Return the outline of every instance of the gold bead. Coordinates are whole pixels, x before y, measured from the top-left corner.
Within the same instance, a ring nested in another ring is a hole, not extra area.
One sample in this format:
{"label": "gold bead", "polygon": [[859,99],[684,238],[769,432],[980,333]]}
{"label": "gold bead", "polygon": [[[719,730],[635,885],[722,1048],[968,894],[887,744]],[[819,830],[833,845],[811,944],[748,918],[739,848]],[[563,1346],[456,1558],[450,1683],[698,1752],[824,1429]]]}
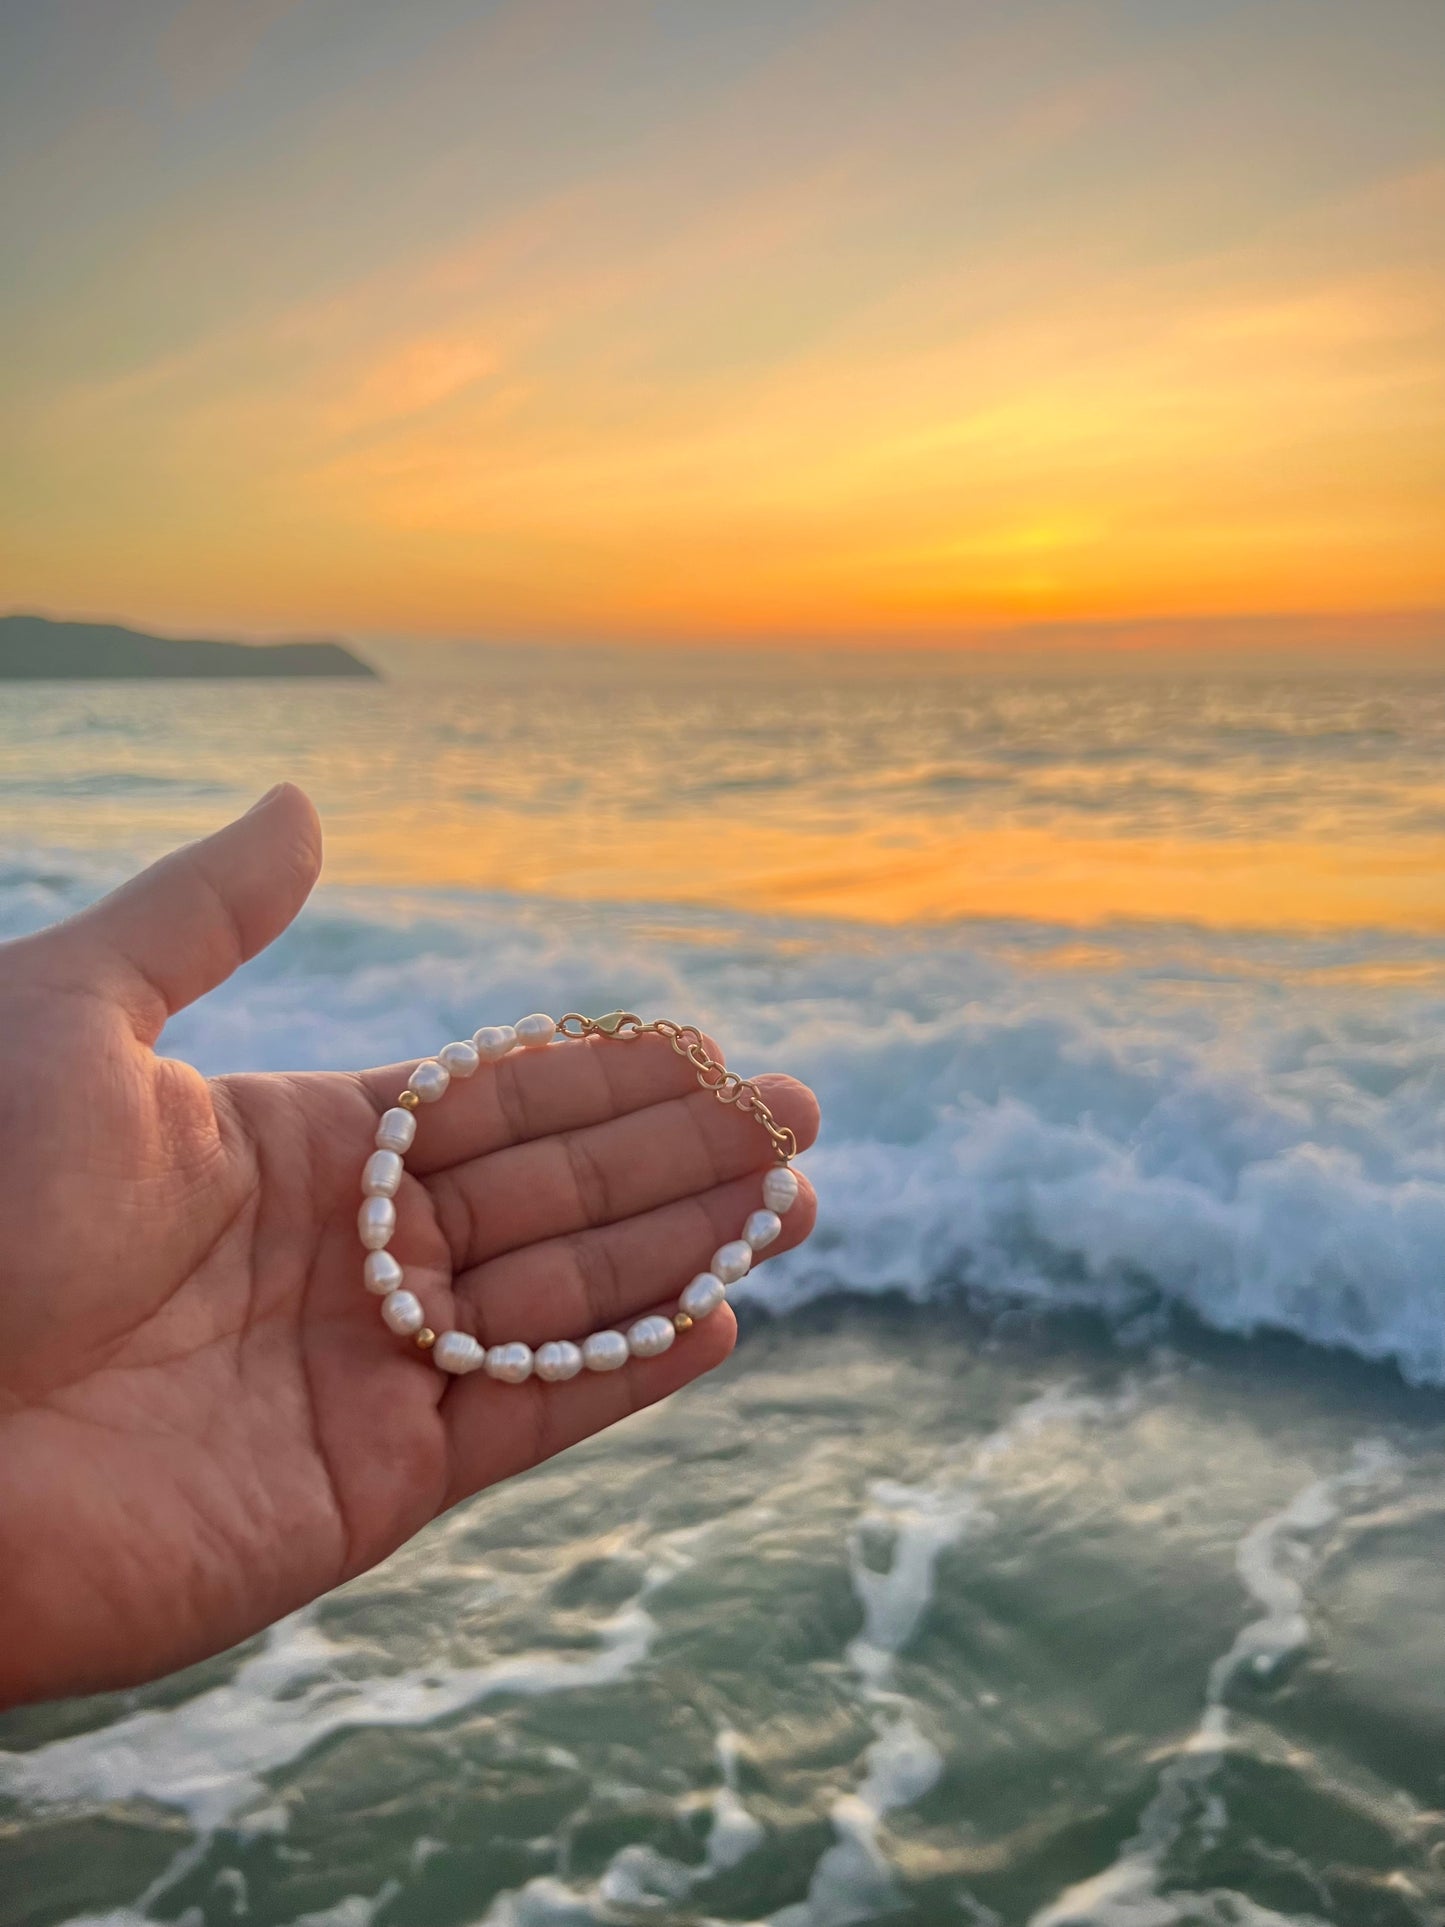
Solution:
{"label": "gold bead", "polygon": [[415,1343],[419,1349],[428,1350],[435,1346],[437,1335],[430,1327],[423,1327],[414,1334]]}
{"label": "gold bead", "polygon": [[685,1312],[680,1311],[674,1315],[673,1322],[675,1329],[680,1333],[684,1333],[692,1328],[694,1321],[690,1315]]}
{"label": "gold bead", "polygon": [[409,1089],[402,1091],[397,1101],[399,1106],[409,1111],[413,1111],[418,1108],[421,1100],[416,1092]]}

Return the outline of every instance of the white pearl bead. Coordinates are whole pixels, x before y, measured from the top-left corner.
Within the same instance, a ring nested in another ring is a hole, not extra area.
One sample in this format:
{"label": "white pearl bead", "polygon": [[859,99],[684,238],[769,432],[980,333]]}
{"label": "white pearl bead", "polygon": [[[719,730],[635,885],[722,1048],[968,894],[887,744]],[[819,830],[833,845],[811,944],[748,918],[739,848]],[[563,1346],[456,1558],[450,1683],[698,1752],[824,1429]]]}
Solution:
{"label": "white pearl bead", "polygon": [[370,1196],[364,1199],[358,1214],[358,1229],[362,1245],[372,1251],[383,1249],[390,1241],[396,1227],[396,1208],[390,1197]]}
{"label": "white pearl bead", "polygon": [[563,1382],[575,1377],[583,1368],[583,1352],[578,1346],[569,1340],[545,1342],[535,1353],[534,1366],[537,1377],[548,1382]]}
{"label": "white pearl bead", "polygon": [[627,1338],[620,1332],[609,1330],[592,1334],[583,1341],[582,1349],[584,1364],[588,1370],[595,1372],[611,1372],[626,1364],[630,1355]]}
{"label": "white pearl bead", "polygon": [[517,1034],[515,1028],[509,1026],[484,1026],[476,1031],[473,1038],[473,1045],[482,1061],[493,1062],[507,1055],[517,1044]]}
{"label": "white pearl bead", "polygon": [[778,1165],[769,1169],[763,1178],[762,1195],[764,1205],[776,1213],[784,1215],[796,1200],[799,1190],[799,1181],[797,1175],[788,1165]]}
{"label": "white pearl bead", "polygon": [[485,1355],[485,1368],[489,1376],[507,1383],[521,1383],[531,1375],[533,1370],[533,1354],[530,1347],[519,1342],[490,1346]]}
{"label": "white pearl bead", "polygon": [[413,1334],[421,1328],[424,1318],[423,1309],[418,1298],[408,1290],[402,1289],[391,1292],[382,1302],[381,1313],[384,1322],[394,1333],[405,1336]]}
{"label": "white pearl bead", "polygon": [[382,1148],[374,1151],[367,1160],[362,1172],[362,1191],[365,1196],[392,1197],[398,1189],[403,1173],[402,1158],[394,1150]]}
{"label": "white pearl bead", "polygon": [[381,1296],[387,1295],[401,1286],[404,1274],[402,1266],[388,1251],[377,1249],[369,1252],[364,1264],[364,1283],[368,1291]]}
{"label": "white pearl bead", "polygon": [[696,1321],[709,1316],[726,1299],[726,1287],[722,1280],[712,1272],[705,1272],[696,1276],[680,1295],[678,1308]]}
{"label": "white pearl bead", "polygon": [[433,1059],[418,1064],[408,1081],[408,1087],[424,1102],[435,1102],[445,1094],[450,1082],[450,1074],[444,1065]]}
{"label": "white pearl bead", "polygon": [[471,1335],[457,1331],[446,1331],[438,1337],[431,1351],[432,1362],[443,1372],[460,1375],[474,1371],[481,1367],[485,1358],[484,1348]]}
{"label": "white pearl bead", "polygon": [[519,1020],[515,1027],[516,1040],[523,1048],[535,1048],[549,1044],[556,1033],[556,1023],[548,1014],[534,1013]]}
{"label": "white pearl bead", "polygon": [[737,1282],[746,1275],[752,1263],[753,1251],[751,1245],[741,1238],[724,1244],[714,1254],[709,1268],[725,1285]]}
{"label": "white pearl bead", "polygon": [[416,1118],[410,1110],[400,1107],[393,1107],[384,1112],[379,1122],[375,1140],[378,1147],[403,1153],[412,1145],[416,1130]]}
{"label": "white pearl bead", "polygon": [[782,1220],[773,1210],[759,1208],[749,1215],[743,1229],[743,1238],[755,1253],[774,1242],[781,1233]]}
{"label": "white pearl bead", "polygon": [[632,1326],[627,1335],[628,1348],[633,1356],[647,1358],[658,1356],[670,1348],[677,1336],[671,1318],[655,1314],[644,1317]]}
{"label": "white pearl bead", "polygon": [[466,1041],[458,1041],[447,1044],[437,1055],[437,1059],[454,1079],[465,1079],[474,1074],[479,1067],[480,1057],[474,1045]]}

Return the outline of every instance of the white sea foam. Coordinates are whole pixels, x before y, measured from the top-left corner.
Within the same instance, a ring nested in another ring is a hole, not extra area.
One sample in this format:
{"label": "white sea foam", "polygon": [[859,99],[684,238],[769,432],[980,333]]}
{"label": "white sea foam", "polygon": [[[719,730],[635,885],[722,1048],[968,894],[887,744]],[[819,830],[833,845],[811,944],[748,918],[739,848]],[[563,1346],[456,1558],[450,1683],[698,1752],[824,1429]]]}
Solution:
{"label": "white sea foam", "polygon": [[[986,1504],[988,1477],[1019,1445],[1051,1426],[1094,1423],[1123,1416],[1134,1409],[1138,1395],[1132,1384],[1117,1398],[1101,1399],[1060,1386],[1051,1387],[1018,1409],[1006,1423],[968,1451],[962,1470],[924,1487],[884,1479],[869,1486],[869,1505],[855,1523],[849,1546],[850,1578],[864,1613],[864,1626],[848,1647],[848,1657],[871,1693],[878,1695],[891,1685],[893,1663],[921,1623],[934,1596],[936,1566],[942,1552],[974,1533],[988,1530],[994,1520]],[[870,1566],[863,1551],[869,1535],[886,1534],[891,1554],[886,1569]]]}
{"label": "white sea foam", "polygon": [[[0,1794],[30,1807],[146,1800],[185,1813],[193,1836],[131,1907],[103,1916],[74,1917],[64,1927],[156,1927],[150,1910],[201,1860],[218,1829],[263,1833],[283,1824],[264,1779],[304,1756],[329,1735],[355,1727],[423,1727],[502,1695],[537,1697],[618,1683],[646,1661],[657,1629],[646,1603],[651,1594],[689,1565],[707,1528],[693,1525],[649,1541],[649,1564],[633,1599],[594,1628],[594,1651],[581,1659],[528,1655],[471,1667],[428,1664],[390,1675],[349,1678],[337,1665],[352,1649],[330,1642],[307,1609],[277,1624],[228,1681],[172,1708],[136,1711],[103,1728],[41,1745],[23,1754],[0,1753]],[[718,1786],[680,1803],[680,1810],[702,1809],[709,1815],[703,1859],[689,1866],[639,1844],[621,1849],[596,1883],[582,1888],[546,1877],[499,1898],[486,1921],[537,1925],[609,1918],[609,1906],[683,1898],[699,1883],[738,1864],[764,1842],[764,1828],[748,1811],[739,1791],[740,1736],[724,1728],[717,1737]],[[396,1890],[392,1884],[370,1897],[351,1895],[295,1927],[366,1927]]]}
{"label": "white sea foam", "polygon": [[[828,1814],[836,1837],[817,1862],[805,1899],[770,1916],[769,1927],[844,1927],[897,1910],[902,1900],[878,1834],[888,1813],[913,1805],[938,1782],[944,1759],[922,1729],[923,1712],[893,1685],[894,1661],[918,1630],[934,1597],[937,1564],[942,1552],[994,1523],[985,1503],[989,1481],[1017,1449],[1051,1427],[1089,1425],[1125,1416],[1137,1407],[1138,1391],[1131,1384],[1116,1398],[1100,1399],[1057,1384],[1024,1404],[931,1486],[910,1486],[894,1481],[875,1481],[848,1543],[850,1576],[864,1614],[864,1626],[847,1650],[873,1712],[876,1737],[865,1754],[866,1772],[857,1788],[835,1800]],[[863,1556],[866,1538],[883,1531],[890,1535],[892,1552],[886,1569],[874,1569]]]}
{"label": "white sea foam", "polygon": [[740,1736],[725,1728],[717,1737],[716,1752],[721,1780],[712,1800],[712,1817],[706,1845],[707,1864],[712,1871],[727,1871],[739,1864],[761,1845],[765,1836],[765,1828],[746,1808],[740,1796],[738,1774],[741,1745]]}
{"label": "white sea foam", "polygon": [[[64,1927],[151,1927],[148,1911],[203,1858],[212,1837],[223,1826],[240,1834],[279,1831],[286,1823],[268,1793],[265,1777],[296,1761],[329,1735],[354,1728],[422,1727],[502,1695],[536,1697],[615,1684],[646,1660],[657,1628],[645,1604],[649,1595],[689,1562],[685,1544],[699,1529],[689,1528],[651,1543],[652,1559],[632,1600],[596,1626],[594,1650],[580,1659],[529,1654],[469,1667],[433,1663],[382,1676],[348,1677],[336,1665],[350,1650],[327,1639],[308,1608],[275,1625],[229,1680],[171,1708],[136,1710],[101,1728],[43,1744],[23,1753],[0,1752],[0,1795],[30,1808],[144,1800],[185,1813],[193,1835],[127,1911],[88,1920],[77,1917]],[[370,1897],[352,1896],[296,1927],[365,1927],[386,1893]]]}
{"label": "white sea foam", "polygon": [[1208,1839],[1223,1830],[1226,1814],[1214,1781],[1237,1721],[1230,1696],[1243,1675],[1267,1676],[1311,1639],[1304,1579],[1320,1564],[1323,1537],[1352,1503],[1376,1493],[1398,1468],[1395,1452],[1380,1440],[1358,1444],[1346,1468],[1306,1485],[1284,1508],[1260,1521],[1239,1541],[1235,1566],[1247,1594],[1264,1610],[1241,1628],[1233,1642],[1209,1669],[1199,1723],[1161,1772],[1155,1794],[1141,1814],[1137,1830],[1108,1869],[1073,1886],[1033,1916],[1029,1927],[1326,1927],[1312,1915],[1282,1915],[1234,1891],[1170,1893],[1167,1884],[1167,1857],[1190,1829]]}
{"label": "white sea foam", "polygon": [[828,1814],[836,1837],[815,1866],[805,1899],[771,1914],[767,1927],[851,1927],[852,1923],[878,1919],[896,1910],[901,1902],[892,1871],[877,1837],[886,1814],[913,1804],[934,1786],[942,1769],[942,1758],[908,1711],[879,1719],[877,1737],[865,1753],[866,1771],[856,1790],[835,1800]]}
{"label": "white sea foam", "polygon": [[[960,1540],[968,1530],[989,1523],[979,1494],[970,1488],[949,1492],[879,1480],[870,1489],[870,1506],[858,1519],[850,1547],[850,1574],[864,1614],[863,1628],[848,1647],[848,1657],[869,1687],[882,1687],[891,1675],[894,1657],[913,1635],[933,1596],[934,1573],[940,1553]],[[891,1558],[886,1570],[876,1570],[866,1563],[862,1550],[866,1535],[884,1530],[891,1538]]]}
{"label": "white sea foam", "polygon": [[[934,1596],[936,1565],[944,1550],[993,1522],[984,1502],[988,1481],[1017,1447],[1051,1426],[1096,1423],[1132,1412],[1139,1396],[1131,1385],[1116,1399],[1097,1399],[1060,1384],[1024,1404],[1003,1425],[960,1457],[960,1464],[931,1487],[877,1480],[849,1541],[849,1569],[865,1622],[847,1650],[873,1717],[875,1737],[864,1751],[862,1777],[827,1808],[834,1838],[815,1864],[805,1897],[769,1915],[766,1927],[847,1927],[888,1914],[899,1906],[899,1892],[880,1835],[887,1815],[914,1805],[938,1782],[943,1757],[924,1731],[922,1711],[892,1685],[893,1661],[917,1631]],[[704,1861],[686,1865],[642,1842],[622,1847],[595,1882],[575,1884],[548,1874],[498,1898],[486,1918],[485,1927],[577,1927],[618,1917],[614,1909],[654,1911],[685,1902],[714,1872],[727,1870],[763,1843],[766,1831],[737,1798],[737,1736],[723,1732],[716,1743],[722,1783],[712,1797],[712,1818]],[[864,1537],[882,1529],[892,1538],[887,1569],[875,1571],[863,1558]]]}
{"label": "white sea foam", "polygon": [[[380,1909],[393,1898],[397,1890],[396,1883],[388,1882],[377,1894],[369,1896],[350,1895],[326,1908],[296,1916],[287,1927],[370,1927]],[[188,1907],[181,1915],[162,1923],[149,1914],[130,1908],[121,1908],[97,1915],[72,1916],[62,1927],[205,1927],[202,1909]],[[244,1901],[243,1888],[236,1907],[237,1917],[244,1917],[249,1910]]]}
{"label": "white sea foam", "polygon": [[710,1797],[688,1796],[678,1803],[683,1815],[705,1802],[712,1813],[703,1860],[686,1864],[644,1843],[631,1843],[618,1850],[595,1881],[574,1883],[554,1875],[539,1876],[496,1897],[480,1927],[596,1927],[625,1916],[625,1910],[639,1910],[650,1916],[666,1918],[669,1906],[683,1903],[714,1875],[733,1869],[765,1842],[766,1829],[744,1806],[738,1791],[739,1736],[726,1728],[718,1734],[714,1748],[721,1782]]}
{"label": "white sea foam", "polygon": [[598,1626],[595,1653],[579,1659],[524,1656],[474,1667],[429,1666],[363,1679],[341,1678],[332,1666],[348,1649],[332,1645],[304,1611],[272,1627],[257,1654],[242,1661],[231,1679],[171,1708],[137,1710],[102,1728],[50,1742],[23,1753],[0,1753],[0,1793],[30,1805],[146,1799],[182,1811],[201,1835],[240,1821],[250,1807],[266,1798],[264,1775],[290,1763],[326,1736],[356,1726],[422,1726],[501,1694],[540,1695],[603,1685],[622,1678],[646,1657],[655,1627],[640,1597]]}
{"label": "white sea foam", "polygon": [[[791,1059],[818,1081],[832,1130],[808,1165],[824,1204],[820,1241],[761,1277],[755,1290],[785,1305],[829,1289],[898,1289],[919,1298],[960,1282],[984,1292],[1124,1308],[1150,1289],[1182,1302],[1207,1323],[1236,1333],[1271,1327],[1396,1363],[1413,1380],[1445,1382],[1445,1323],[1439,1316],[1439,1251],[1445,1247],[1445,1152],[1439,1116],[1445,1049],[1427,1011],[1363,1024],[1334,1012],[1298,1013],[1289,1031],[1271,1030],[1262,1013],[1199,1010],[1169,1026],[1141,985],[1124,1005],[1102,1007],[1083,996],[1057,1009],[1031,984],[1005,981],[980,1005],[920,1022],[897,1014],[879,1023],[866,1046],[801,1025]],[[872,1059],[891,1052],[887,1086]]]}

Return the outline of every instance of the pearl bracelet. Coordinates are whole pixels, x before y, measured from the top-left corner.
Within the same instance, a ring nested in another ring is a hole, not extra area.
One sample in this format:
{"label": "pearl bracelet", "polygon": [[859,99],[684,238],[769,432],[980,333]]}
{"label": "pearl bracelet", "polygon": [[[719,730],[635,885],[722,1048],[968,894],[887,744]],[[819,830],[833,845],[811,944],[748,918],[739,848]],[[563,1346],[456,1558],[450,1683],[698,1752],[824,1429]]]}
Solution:
{"label": "pearl bracelet", "polygon": [[[519,1384],[534,1374],[548,1383],[569,1380],[582,1371],[611,1372],[633,1357],[656,1357],[724,1301],[728,1287],[749,1272],[754,1256],[781,1235],[781,1217],[795,1202],[800,1185],[790,1162],[797,1149],[794,1133],[775,1119],[756,1082],[739,1078],[708,1052],[698,1029],[662,1019],[647,1024],[631,1012],[613,1012],[596,1020],[572,1012],[557,1021],[539,1012],[508,1026],[484,1026],[468,1041],[454,1041],[416,1067],[398,1101],[381,1115],[372,1150],[363,1168],[358,1229],[365,1250],[364,1280],[367,1290],[381,1297],[382,1320],[392,1332],[409,1339],[445,1373],[462,1375],[482,1368],[493,1379]],[[596,1331],[579,1343],[560,1338],[534,1348],[517,1341],[484,1347],[470,1334],[454,1330],[437,1333],[426,1324],[421,1300],[405,1286],[403,1268],[387,1248],[396,1229],[395,1196],[404,1173],[403,1157],[416,1136],[418,1108],[442,1099],[453,1080],[465,1079],[514,1050],[544,1048],[556,1038],[661,1036],[694,1067],[700,1086],[755,1117],[767,1134],[777,1160],[762,1178],[762,1207],[749,1214],[739,1238],[721,1245],[709,1265],[680,1292],[675,1313],[645,1315],[625,1330]]]}

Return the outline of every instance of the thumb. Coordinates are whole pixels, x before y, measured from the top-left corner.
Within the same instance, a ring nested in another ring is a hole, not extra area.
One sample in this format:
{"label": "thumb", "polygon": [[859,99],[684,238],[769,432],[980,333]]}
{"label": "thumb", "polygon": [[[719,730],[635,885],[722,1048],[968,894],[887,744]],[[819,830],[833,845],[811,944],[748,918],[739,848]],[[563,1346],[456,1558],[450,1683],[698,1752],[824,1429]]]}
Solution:
{"label": "thumb", "polygon": [[97,976],[131,1013],[138,1032],[152,1042],[169,1016],[220,984],[291,924],[314,886],[321,864],[321,832],[315,809],[299,787],[284,782],[269,792],[243,816],[208,837],[173,852],[70,921],[55,935],[80,949],[74,959],[93,982]]}

